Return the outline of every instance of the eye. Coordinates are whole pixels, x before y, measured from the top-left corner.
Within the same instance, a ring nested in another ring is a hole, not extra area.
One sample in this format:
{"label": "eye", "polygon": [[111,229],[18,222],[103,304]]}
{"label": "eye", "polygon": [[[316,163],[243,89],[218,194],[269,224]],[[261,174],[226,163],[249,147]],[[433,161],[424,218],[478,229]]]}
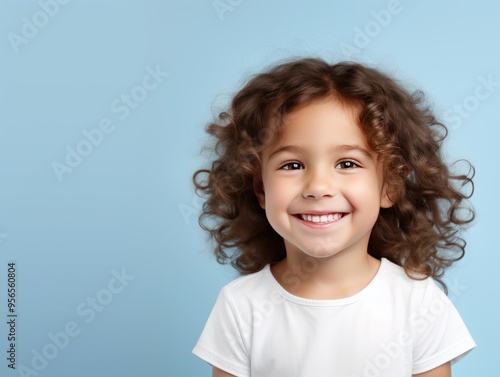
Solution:
{"label": "eye", "polygon": [[353,160],[346,160],[339,162],[336,166],[336,168],[341,169],[349,169],[361,167],[360,164],[359,164]]}
{"label": "eye", "polygon": [[279,169],[286,170],[298,170],[303,169],[303,165],[298,162],[290,162],[285,164]]}

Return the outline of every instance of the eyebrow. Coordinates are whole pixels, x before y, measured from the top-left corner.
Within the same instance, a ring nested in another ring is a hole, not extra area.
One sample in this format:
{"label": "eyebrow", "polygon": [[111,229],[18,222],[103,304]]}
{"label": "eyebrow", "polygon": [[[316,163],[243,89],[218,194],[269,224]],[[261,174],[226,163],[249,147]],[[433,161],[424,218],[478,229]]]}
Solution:
{"label": "eyebrow", "polygon": [[[358,145],[349,145],[340,145],[333,148],[334,151],[341,152],[356,152],[360,153],[366,157],[373,160],[374,158],[373,154],[366,149]],[[303,151],[301,147],[294,145],[287,145],[285,146],[281,146],[276,149],[269,155],[269,159],[270,159],[279,154],[285,152],[295,153],[299,153]]]}
{"label": "eyebrow", "polygon": [[268,159],[272,159],[274,156],[284,152],[297,153],[299,153],[303,150],[300,147],[292,145],[287,145],[289,146],[283,146],[279,147],[272,152],[269,156]]}
{"label": "eyebrow", "polygon": [[334,149],[343,152],[349,152],[353,151],[354,152],[358,152],[362,154],[366,157],[371,159],[375,158],[373,157],[375,156],[366,149],[358,145],[341,145],[337,147]]}

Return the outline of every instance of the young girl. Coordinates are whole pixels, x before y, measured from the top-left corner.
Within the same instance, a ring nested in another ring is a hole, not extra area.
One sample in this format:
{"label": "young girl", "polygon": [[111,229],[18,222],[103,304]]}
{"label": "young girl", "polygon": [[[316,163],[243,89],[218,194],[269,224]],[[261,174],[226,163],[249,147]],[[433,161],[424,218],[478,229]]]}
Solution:
{"label": "young girl", "polygon": [[199,170],[194,175],[195,186],[207,197],[199,222],[216,242],[216,254],[219,262],[229,261],[243,275],[223,288],[202,334],[193,352],[213,366],[213,376],[292,377],[354,377],[451,376],[450,365],[474,348],[475,344],[456,309],[434,281],[446,288],[442,280],[444,270],[464,255],[465,242],[458,234],[459,229],[473,220],[473,213],[465,204],[470,195],[460,191],[472,186],[471,176],[452,173],[442,160],[440,147],[447,131],[424,103],[420,91],[411,95],[392,79],[376,70],[354,63],[328,64],[320,59],[304,59],[283,64],[253,78],[233,98],[230,111],[221,113],[219,122],[208,125],[208,132],[217,139],[214,149],[216,156],[209,169]]}

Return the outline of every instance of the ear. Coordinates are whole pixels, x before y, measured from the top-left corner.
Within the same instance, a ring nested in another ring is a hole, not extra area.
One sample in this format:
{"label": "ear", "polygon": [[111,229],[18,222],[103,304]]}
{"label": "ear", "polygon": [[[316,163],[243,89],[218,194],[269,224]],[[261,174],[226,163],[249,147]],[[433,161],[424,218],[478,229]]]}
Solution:
{"label": "ear", "polygon": [[261,177],[254,177],[253,184],[253,186],[254,192],[257,198],[260,205],[264,210],[265,208],[265,194],[263,184]]}
{"label": "ear", "polygon": [[381,208],[391,208],[394,203],[394,202],[391,198],[391,194],[394,195],[393,188],[394,187],[389,187],[387,183],[384,183],[381,194],[380,205]]}

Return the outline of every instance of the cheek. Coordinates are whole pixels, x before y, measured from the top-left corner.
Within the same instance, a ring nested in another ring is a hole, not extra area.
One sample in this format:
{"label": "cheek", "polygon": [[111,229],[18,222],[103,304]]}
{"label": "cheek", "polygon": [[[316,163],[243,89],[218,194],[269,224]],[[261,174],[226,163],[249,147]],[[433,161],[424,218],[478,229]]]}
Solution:
{"label": "cheek", "polygon": [[273,187],[273,189],[268,191],[266,191],[266,209],[271,210],[273,210],[282,209],[286,207],[287,203],[286,196],[287,198],[286,192],[285,192],[277,187]]}
{"label": "cheek", "polygon": [[382,190],[379,186],[378,180],[367,177],[362,180],[358,180],[350,182],[345,192],[348,197],[348,200],[354,205],[365,207],[375,206],[379,207],[380,200],[381,196],[381,190]]}
{"label": "cheek", "polygon": [[293,192],[291,184],[286,184],[286,182],[275,181],[273,182],[269,182],[265,187],[265,198],[266,212],[268,212],[268,216],[276,216],[276,212],[281,211],[279,212],[285,211],[293,200],[295,195]]}

